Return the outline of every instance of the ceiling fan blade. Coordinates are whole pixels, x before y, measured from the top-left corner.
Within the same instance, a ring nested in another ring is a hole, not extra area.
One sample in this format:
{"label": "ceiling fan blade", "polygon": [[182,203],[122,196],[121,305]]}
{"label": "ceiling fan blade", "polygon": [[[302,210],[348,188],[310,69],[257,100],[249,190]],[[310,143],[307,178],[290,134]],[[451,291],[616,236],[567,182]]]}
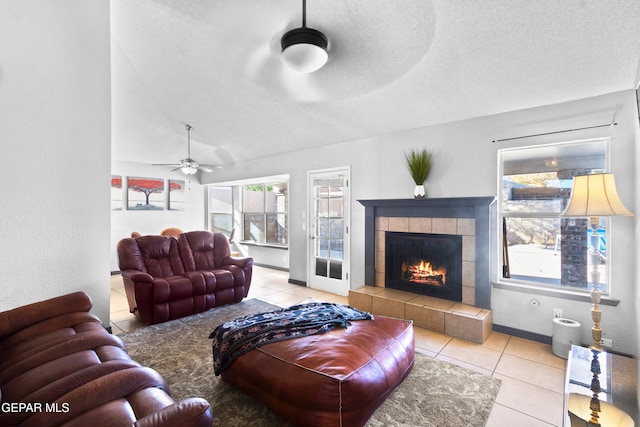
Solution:
{"label": "ceiling fan blade", "polygon": [[214,172],[212,171],[214,170],[209,168],[209,167],[202,165],[200,165],[196,168],[203,172],[208,173]]}
{"label": "ceiling fan blade", "polygon": [[172,163],[170,164],[152,164],[152,166],[172,166],[176,167],[177,166],[181,166],[181,164],[176,163]]}

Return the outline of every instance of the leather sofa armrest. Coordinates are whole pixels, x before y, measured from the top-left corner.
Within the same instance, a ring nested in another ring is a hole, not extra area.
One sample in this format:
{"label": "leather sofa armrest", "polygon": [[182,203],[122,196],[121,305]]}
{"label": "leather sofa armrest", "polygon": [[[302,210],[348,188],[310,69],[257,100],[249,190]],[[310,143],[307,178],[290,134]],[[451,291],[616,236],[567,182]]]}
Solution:
{"label": "leather sofa armrest", "polygon": [[137,270],[125,270],[120,272],[124,280],[130,280],[133,282],[144,282],[148,283],[153,284],[155,279],[150,274]]}
{"label": "leather sofa armrest", "polygon": [[139,419],[135,424],[136,427],[160,427],[164,426],[169,427],[179,426],[184,427],[211,427],[213,420],[212,410],[208,402],[201,398],[189,398],[176,403]]}
{"label": "leather sofa armrest", "polygon": [[244,269],[251,267],[253,264],[253,257],[236,257],[228,256],[223,260],[222,267],[232,265],[236,265],[241,268]]}
{"label": "leather sofa armrest", "polygon": [[[146,304],[152,302],[154,290],[158,281],[162,281],[161,279],[157,280],[149,274],[138,270],[122,270],[121,272],[129,307],[129,311],[137,316],[143,322],[147,324],[153,323],[153,304]],[[142,307],[140,305],[141,301]]]}
{"label": "leather sofa armrest", "polygon": [[84,292],[76,292],[65,295],[30,304],[0,313],[0,339],[12,334],[27,327],[51,318],[70,313],[77,312],[89,312],[92,307],[92,302],[90,297]]}

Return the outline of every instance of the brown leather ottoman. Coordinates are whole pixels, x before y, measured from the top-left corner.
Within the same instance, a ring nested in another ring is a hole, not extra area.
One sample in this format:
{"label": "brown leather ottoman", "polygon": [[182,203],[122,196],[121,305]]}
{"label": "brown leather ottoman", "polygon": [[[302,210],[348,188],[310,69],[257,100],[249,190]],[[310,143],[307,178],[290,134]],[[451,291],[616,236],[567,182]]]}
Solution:
{"label": "brown leather ottoman", "polygon": [[259,399],[274,411],[293,423],[302,426],[363,426],[376,409],[410,372],[414,362],[415,348],[412,322],[376,315],[374,320],[354,321],[347,329],[337,328],[327,333],[282,341],[265,345],[240,356],[231,366],[222,373],[222,379],[237,388]]}

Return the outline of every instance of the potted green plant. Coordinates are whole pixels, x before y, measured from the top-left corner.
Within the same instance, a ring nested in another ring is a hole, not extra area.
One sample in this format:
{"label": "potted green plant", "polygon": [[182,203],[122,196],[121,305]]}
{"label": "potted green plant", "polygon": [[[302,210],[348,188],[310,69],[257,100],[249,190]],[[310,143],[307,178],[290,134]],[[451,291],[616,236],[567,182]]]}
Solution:
{"label": "potted green plant", "polygon": [[419,149],[414,149],[405,154],[405,156],[407,167],[416,186],[414,190],[414,198],[426,198],[426,193],[424,184],[430,174],[432,166],[432,154],[425,149],[417,150]]}

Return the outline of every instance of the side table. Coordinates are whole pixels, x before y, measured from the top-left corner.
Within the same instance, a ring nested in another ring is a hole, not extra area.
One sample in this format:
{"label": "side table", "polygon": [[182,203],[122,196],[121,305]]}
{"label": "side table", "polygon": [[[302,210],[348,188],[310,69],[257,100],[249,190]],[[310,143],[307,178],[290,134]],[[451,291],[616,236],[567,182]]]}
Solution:
{"label": "side table", "polygon": [[568,359],[565,386],[565,407],[564,426],[568,427],[593,425],[586,422],[590,419],[590,404],[593,396],[596,395],[600,406],[600,417],[603,427],[607,425],[604,421],[607,416],[614,416],[621,425],[634,426],[639,426],[638,397],[637,389],[638,373],[638,361],[631,358],[610,353],[603,351],[595,352],[588,348],[572,345]]}

